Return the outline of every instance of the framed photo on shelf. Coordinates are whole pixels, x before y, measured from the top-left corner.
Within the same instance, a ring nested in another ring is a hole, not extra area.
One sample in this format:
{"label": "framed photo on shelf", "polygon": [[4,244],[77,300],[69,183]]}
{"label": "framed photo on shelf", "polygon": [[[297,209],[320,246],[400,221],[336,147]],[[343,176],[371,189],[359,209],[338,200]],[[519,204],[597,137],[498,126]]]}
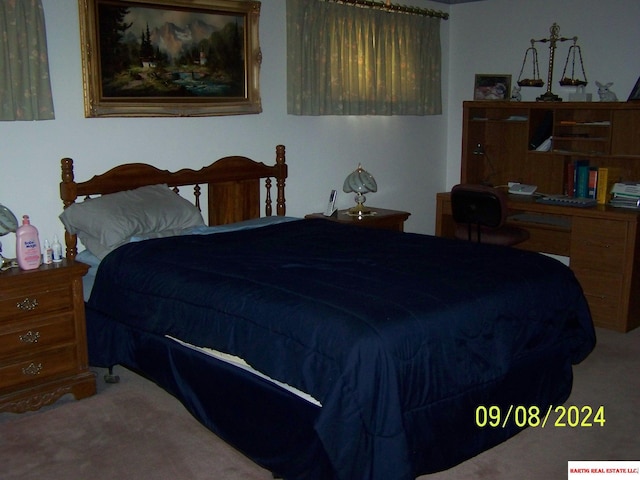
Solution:
{"label": "framed photo on shelf", "polygon": [[80,3],[80,27],[85,117],[205,116],[261,113],[262,109],[259,87],[259,71],[262,57],[257,34],[261,2],[238,0],[137,0],[133,1],[85,0]]}
{"label": "framed photo on shelf", "polygon": [[627,100],[628,101],[640,101],[640,77],[639,77],[634,86]]}
{"label": "framed photo on shelf", "polygon": [[511,74],[475,74],[474,93],[474,100],[509,100],[511,93]]}

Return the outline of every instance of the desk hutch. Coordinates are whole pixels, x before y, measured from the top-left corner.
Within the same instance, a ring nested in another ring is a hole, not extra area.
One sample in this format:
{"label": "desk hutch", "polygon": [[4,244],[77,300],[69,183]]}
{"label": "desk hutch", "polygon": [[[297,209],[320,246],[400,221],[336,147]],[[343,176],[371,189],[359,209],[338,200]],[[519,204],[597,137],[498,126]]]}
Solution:
{"label": "desk hutch", "polygon": [[[511,181],[537,185],[540,193],[563,194],[567,186],[568,166],[576,160],[588,160],[590,166],[615,168],[621,181],[640,181],[640,102],[464,102],[461,174],[461,183],[489,183],[500,187]],[[616,208],[604,205],[586,208],[569,207],[536,203],[534,198],[510,195],[508,203],[512,222],[529,230],[532,238],[517,247],[570,257],[570,266],[581,284],[589,303],[596,326],[626,332],[640,325],[640,246],[639,211]],[[453,236],[453,223],[449,194],[440,192],[437,196],[436,236]],[[553,136],[552,147],[549,151],[538,151],[532,146],[549,136]]]}

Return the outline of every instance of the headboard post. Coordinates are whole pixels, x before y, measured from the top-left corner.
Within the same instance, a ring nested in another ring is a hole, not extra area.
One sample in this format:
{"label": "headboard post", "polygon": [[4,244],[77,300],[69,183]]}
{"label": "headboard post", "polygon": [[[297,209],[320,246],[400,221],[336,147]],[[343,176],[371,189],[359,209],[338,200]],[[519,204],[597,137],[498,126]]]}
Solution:
{"label": "headboard post", "polygon": [[[63,207],[65,208],[74,203],[77,197],[77,191],[76,184],[74,180],[73,165],[73,160],[69,158],[63,158],[61,161],[61,172],[60,195],[63,202]],[[66,259],[70,260],[74,260],[77,254],[77,234],[72,234],[65,230]]]}
{"label": "headboard post", "polygon": [[287,176],[287,167],[285,163],[285,145],[277,145],[276,150],[276,164],[278,169],[278,173],[276,182],[277,188],[276,210],[278,216],[282,216],[286,215],[286,207],[284,190],[285,188],[285,180]]}

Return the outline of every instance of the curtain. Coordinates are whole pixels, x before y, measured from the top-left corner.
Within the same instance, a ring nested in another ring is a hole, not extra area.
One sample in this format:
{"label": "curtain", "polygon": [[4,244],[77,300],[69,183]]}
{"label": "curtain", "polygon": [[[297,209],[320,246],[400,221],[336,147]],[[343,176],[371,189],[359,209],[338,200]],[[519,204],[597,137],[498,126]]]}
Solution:
{"label": "curtain", "polygon": [[0,5],[0,33],[2,37],[0,44],[0,120],[45,120],[54,118],[53,102],[50,83],[44,14],[41,0],[1,0]]}
{"label": "curtain", "polygon": [[441,113],[441,66],[440,19],[429,16],[392,12],[318,0],[287,0],[287,93],[288,113],[299,115],[432,115]]}

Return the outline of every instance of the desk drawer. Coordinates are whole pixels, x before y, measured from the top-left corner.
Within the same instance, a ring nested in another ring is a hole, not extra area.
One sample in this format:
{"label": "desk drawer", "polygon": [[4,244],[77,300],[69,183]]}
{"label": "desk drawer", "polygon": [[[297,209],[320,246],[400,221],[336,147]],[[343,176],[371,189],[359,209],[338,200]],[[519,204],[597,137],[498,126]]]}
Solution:
{"label": "desk drawer", "polygon": [[587,269],[603,272],[620,273],[625,263],[627,228],[627,222],[582,218],[574,218],[572,229],[571,254],[571,269]]}
{"label": "desk drawer", "polygon": [[517,245],[516,248],[537,252],[551,253],[557,255],[570,256],[570,251],[571,235],[570,231],[546,228],[531,224],[525,224],[522,222],[510,222],[510,224],[528,230],[530,235],[529,239]]}
{"label": "desk drawer", "polygon": [[621,315],[620,309],[621,307],[622,275],[613,273],[603,272],[597,272],[590,270],[574,268],[574,272],[582,287],[590,308],[593,319],[595,325],[601,327],[612,327],[616,326]]}

